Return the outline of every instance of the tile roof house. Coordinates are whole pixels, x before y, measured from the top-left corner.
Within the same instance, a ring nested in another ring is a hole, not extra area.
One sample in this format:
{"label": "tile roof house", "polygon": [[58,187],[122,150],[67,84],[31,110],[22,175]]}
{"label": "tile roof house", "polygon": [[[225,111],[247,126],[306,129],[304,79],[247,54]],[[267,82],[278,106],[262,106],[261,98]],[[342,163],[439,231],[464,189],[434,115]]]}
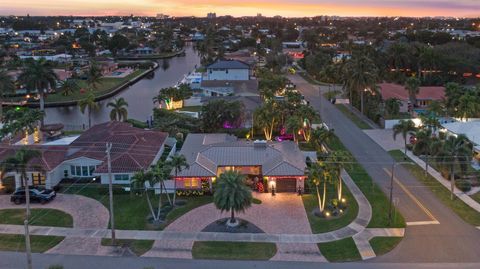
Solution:
{"label": "tile roof house", "polygon": [[[378,85],[383,101],[387,100],[391,98],[395,98],[401,101],[401,105],[400,112],[408,112],[408,107],[409,97],[408,92],[404,86],[402,85],[391,83],[382,83]],[[439,101],[445,99],[445,88],[440,86],[423,86],[425,87],[420,87],[419,92],[416,96],[417,102],[416,107],[420,108],[424,108],[428,106],[432,101]]]}
{"label": "tile roof house", "polygon": [[247,176],[247,181],[256,182],[267,183],[269,188],[275,187],[277,191],[284,191],[295,192],[299,188],[303,189],[305,176],[306,162],[305,157],[299,149],[296,143],[289,141],[278,142],[252,141],[239,140],[234,136],[226,134],[189,134],[186,139],[182,148],[179,154],[184,155],[190,168],[180,171],[176,176],[172,170],[172,174],[177,182],[178,189],[198,189],[206,186],[207,181],[210,187],[217,177],[225,171],[232,170],[238,171]]}
{"label": "tile roof house", "polygon": [[[31,180],[29,184],[38,185],[43,185],[47,188],[51,188],[56,185],[64,178],[74,178],[81,179],[98,178],[102,184],[107,184],[109,179],[107,165],[106,142],[112,143],[111,156],[111,168],[113,176],[113,182],[117,184],[129,184],[132,176],[135,172],[145,169],[157,162],[164,151],[168,133],[152,130],[145,130],[133,127],[128,123],[114,121],[93,126],[68,145],[29,145],[25,147],[41,151],[41,157],[33,159],[29,164],[28,176]],[[0,150],[0,161],[12,155],[23,146],[15,145],[1,145]],[[21,186],[20,176],[15,174],[9,174],[16,177],[16,186]]]}

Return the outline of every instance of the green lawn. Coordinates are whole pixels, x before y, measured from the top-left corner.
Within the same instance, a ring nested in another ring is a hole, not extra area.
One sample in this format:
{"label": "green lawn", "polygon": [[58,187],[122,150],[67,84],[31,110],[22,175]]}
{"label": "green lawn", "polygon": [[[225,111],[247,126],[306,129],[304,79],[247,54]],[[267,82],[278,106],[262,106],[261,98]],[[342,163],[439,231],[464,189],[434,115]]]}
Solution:
{"label": "green lawn", "polygon": [[[31,251],[37,253],[42,253],[57,245],[59,243],[64,239],[64,237],[54,236],[47,236],[31,235],[30,237],[31,247]],[[25,251],[25,237],[22,235],[0,234],[0,251]]]}
{"label": "green lawn", "polygon": [[[41,226],[69,227],[73,227],[73,220],[72,216],[62,211],[54,209],[39,209],[35,208],[31,210],[30,225]],[[0,224],[6,224],[23,225],[25,217],[25,209],[2,209],[0,212]]]}
{"label": "green lawn", "polygon": [[[133,252],[138,256],[141,256],[152,248],[154,241],[155,240],[138,240],[120,239],[116,239],[115,245],[120,246],[127,246]],[[111,239],[106,238],[102,238],[101,243],[102,246],[112,246],[112,244]]]}
{"label": "green lawn", "polygon": [[[117,186],[114,192],[114,210],[115,224],[117,229],[134,230],[148,230],[155,229],[147,222],[146,218],[150,213],[145,195],[136,195],[132,193],[122,193],[121,189]],[[83,195],[100,201],[106,208],[109,208],[109,204],[108,187],[94,184],[76,185],[61,191],[66,193]],[[177,207],[168,213],[166,220],[158,229],[163,229],[169,224],[187,212],[199,206],[213,202],[213,196],[200,196],[198,197],[181,197],[177,198],[187,201],[185,205]],[[155,207],[158,203],[158,195],[151,195],[152,203]],[[166,195],[162,199],[163,202],[167,202]]]}
{"label": "green lawn", "polygon": [[[370,228],[377,228],[392,227],[401,228],[405,227],[405,222],[402,215],[396,210],[394,219],[391,225],[388,227],[388,214],[389,202],[387,197],[383,192],[378,185],[374,183],[372,179],[360,164],[354,162],[353,164],[346,166],[346,170],[369,201],[372,207],[372,218],[367,227]],[[328,147],[333,150],[337,150],[348,151],[337,137],[335,137],[328,142]]]}
{"label": "green lawn", "polygon": [[[348,202],[348,208],[346,212],[343,216],[337,218],[333,218],[327,219],[318,217],[313,214],[313,210],[318,207],[318,202],[317,197],[315,193],[303,195],[302,198],[309,222],[313,233],[320,233],[332,231],[346,226],[352,222],[356,217],[358,213],[358,205],[356,201],[353,196],[344,184],[344,189],[343,196]],[[336,194],[336,190],[332,184],[328,188],[329,198],[334,198]]]}
{"label": "green lawn", "polygon": [[361,260],[360,254],[352,238],[346,238],[341,240],[325,243],[319,243],[318,246],[323,256],[330,262],[343,262],[356,261]]}
{"label": "green lawn", "polygon": [[192,255],[194,259],[209,259],[232,260],[268,260],[276,254],[277,249],[275,243],[258,243],[236,242],[225,242],[208,241],[204,242],[195,242],[192,249]]}
{"label": "green lawn", "polygon": [[370,125],[369,125],[361,119],[355,114],[348,109],[345,104],[337,104],[336,107],[358,127],[361,129],[372,129]]}
{"label": "green lawn", "polygon": [[379,256],[387,253],[393,249],[399,244],[402,239],[402,237],[373,237],[369,242],[376,255]]}
{"label": "green lawn", "polygon": [[[123,78],[101,78],[100,83],[94,91],[94,92],[97,97],[106,94],[115,89],[120,85],[143,73],[148,70],[142,69],[138,69],[131,74]],[[86,93],[81,93],[80,88],[89,89],[86,80],[77,79],[76,81],[80,89],[75,91],[68,96],[63,96],[60,89],[56,94],[49,94],[46,99],[46,103],[58,102],[75,101],[79,101],[86,97]]]}
{"label": "green lawn", "polygon": [[[404,164],[402,165],[412,173],[415,177],[432,191],[437,197],[441,201],[450,208],[465,221],[475,226],[480,226],[480,214],[469,206],[459,199],[454,199],[453,202],[450,198],[450,191],[429,174],[425,175],[424,169],[419,166],[410,159],[408,157],[407,160],[413,164]],[[404,153],[400,150],[393,150],[388,153],[396,160],[404,162]],[[480,194],[472,198],[480,198]]]}

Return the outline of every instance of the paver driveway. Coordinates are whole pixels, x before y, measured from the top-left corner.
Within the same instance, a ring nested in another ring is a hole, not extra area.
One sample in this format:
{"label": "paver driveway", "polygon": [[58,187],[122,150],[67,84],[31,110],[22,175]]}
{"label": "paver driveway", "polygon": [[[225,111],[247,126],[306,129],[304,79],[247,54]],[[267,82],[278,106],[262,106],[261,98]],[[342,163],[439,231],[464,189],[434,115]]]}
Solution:
{"label": "paver driveway", "polygon": [[[271,194],[262,194],[254,193],[254,197],[263,201],[260,205],[254,204],[244,213],[238,214],[238,217],[248,221],[252,223],[267,233],[272,234],[311,234],[312,232],[306,214],[301,197],[292,193],[281,193],[272,197]],[[164,231],[189,232],[199,232],[211,223],[219,219],[229,217],[229,212],[222,213],[212,204],[207,204],[191,211],[181,217],[167,227]],[[326,261],[320,253],[316,244],[277,244],[277,253],[271,260],[289,260]],[[162,240],[156,241],[152,249],[143,256],[164,257],[192,258],[191,251],[194,241],[176,241]]]}
{"label": "paver driveway", "polygon": [[[57,194],[57,197],[52,201],[43,205],[35,203],[30,204],[32,208],[48,208],[60,210],[71,215],[73,219],[73,224],[74,228],[107,228],[109,221],[109,212],[99,201],[83,196],[79,195]],[[51,249],[46,253],[66,254],[101,255],[113,255],[113,249],[108,247],[101,247],[99,238],[76,238],[70,237],[63,240],[63,241]],[[10,195],[0,195],[0,209],[13,208],[24,208],[24,205],[16,205],[10,202]]]}

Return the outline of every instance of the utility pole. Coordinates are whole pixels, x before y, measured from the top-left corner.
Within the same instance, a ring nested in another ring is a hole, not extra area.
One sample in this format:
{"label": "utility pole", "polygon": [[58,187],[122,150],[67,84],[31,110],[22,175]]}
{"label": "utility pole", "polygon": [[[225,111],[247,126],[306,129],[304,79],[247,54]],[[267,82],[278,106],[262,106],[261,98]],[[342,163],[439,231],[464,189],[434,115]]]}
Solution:
{"label": "utility pole", "polygon": [[112,143],[107,141],[106,145],[107,161],[108,167],[109,187],[109,199],[110,215],[111,235],[111,241],[112,245],[115,245],[115,231],[114,220],[113,199],[113,191],[112,182],[111,161],[111,153]]}
{"label": "utility pole", "polygon": [[32,262],[31,251],[30,238],[28,224],[29,226],[30,212],[30,198],[29,187],[28,176],[27,176],[23,173],[22,172],[22,177],[24,177],[25,187],[26,209],[26,217],[24,221],[25,233],[25,244],[26,248],[27,266],[28,269],[32,269]]}

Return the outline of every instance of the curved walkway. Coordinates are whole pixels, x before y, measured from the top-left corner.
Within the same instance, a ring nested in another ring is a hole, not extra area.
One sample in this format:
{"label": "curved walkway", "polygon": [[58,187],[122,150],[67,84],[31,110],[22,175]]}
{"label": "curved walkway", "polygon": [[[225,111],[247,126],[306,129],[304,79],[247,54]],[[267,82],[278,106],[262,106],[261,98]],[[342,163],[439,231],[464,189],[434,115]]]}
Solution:
{"label": "curved walkway", "polygon": [[[52,201],[43,205],[35,203],[31,203],[31,208],[45,208],[56,209],[67,213],[71,215],[73,219],[73,229],[104,229],[108,227],[109,219],[109,212],[99,201],[83,196],[79,195],[57,194],[57,197]],[[46,253],[69,254],[88,254],[95,255],[101,253],[106,254],[110,251],[100,245],[100,238],[93,238],[71,237],[67,236],[63,241],[51,249]],[[25,208],[24,204],[20,205],[16,205],[10,202],[10,195],[0,195],[0,209],[15,208]]]}

